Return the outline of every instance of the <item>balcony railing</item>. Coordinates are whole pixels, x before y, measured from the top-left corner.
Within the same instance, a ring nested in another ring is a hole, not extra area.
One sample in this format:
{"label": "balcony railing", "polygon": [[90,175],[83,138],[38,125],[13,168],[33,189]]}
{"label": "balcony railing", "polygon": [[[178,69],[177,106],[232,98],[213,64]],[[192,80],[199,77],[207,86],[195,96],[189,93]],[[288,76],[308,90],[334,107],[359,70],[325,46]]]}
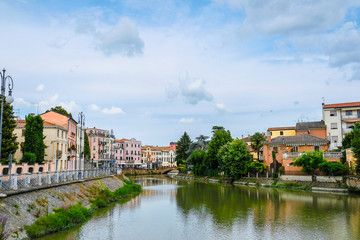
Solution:
{"label": "balcony railing", "polygon": [[[283,159],[296,159],[302,156],[305,153],[299,152],[291,152],[289,153],[283,153]],[[325,159],[330,158],[340,158],[342,157],[342,153],[340,152],[325,152],[323,155],[323,156]]]}

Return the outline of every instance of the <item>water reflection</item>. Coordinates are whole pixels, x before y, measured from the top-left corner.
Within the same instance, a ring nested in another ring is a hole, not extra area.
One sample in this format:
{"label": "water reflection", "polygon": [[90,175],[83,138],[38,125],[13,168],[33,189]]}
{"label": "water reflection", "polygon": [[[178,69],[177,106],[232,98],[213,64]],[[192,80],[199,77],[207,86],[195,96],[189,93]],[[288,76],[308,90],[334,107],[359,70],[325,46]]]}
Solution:
{"label": "water reflection", "polygon": [[142,185],[144,190],[142,194],[128,201],[96,214],[94,218],[82,226],[70,231],[48,237],[47,239],[168,239],[297,239],[360,239],[360,222],[359,215],[360,197],[350,195],[287,191],[283,190],[216,184],[188,181],[182,181],[161,177],[138,177],[133,180]]}

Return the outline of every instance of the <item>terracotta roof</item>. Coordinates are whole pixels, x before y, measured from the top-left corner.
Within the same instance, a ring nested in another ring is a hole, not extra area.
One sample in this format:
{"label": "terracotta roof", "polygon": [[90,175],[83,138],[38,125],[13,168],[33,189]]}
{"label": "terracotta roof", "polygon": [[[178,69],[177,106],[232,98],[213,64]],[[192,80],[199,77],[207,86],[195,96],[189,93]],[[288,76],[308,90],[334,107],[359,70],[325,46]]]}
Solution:
{"label": "terracotta roof", "polygon": [[274,127],[273,128],[269,128],[266,130],[270,131],[283,130],[295,130],[296,127]]}
{"label": "terracotta roof", "polygon": [[296,131],[309,131],[311,129],[326,129],[326,126],[323,121],[317,121],[315,122],[298,122],[296,125]]}
{"label": "terracotta roof", "polygon": [[306,145],[310,146],[319,145],[326,145],[330,142],[328,140],[310,135],[308,134],[298,134],[300,135],[290,136],[280,136],[272,139],[271,142],[266,142],[263,144],[268,145],[279,145],[277,146],[284,145]]}
{"label": "terracotta roof", "polygon": [[349,119],[343,120],[344,122],[351,123],[360,122],[360,118],[356,119]]}
{"label": "terracotta roof", "polygon": [[332,108],[340,108],[355,107],[360,107],[360,102],[350,102],[348,103],[343,103],[331,104],[327,104],[323,105],[323,109]]}

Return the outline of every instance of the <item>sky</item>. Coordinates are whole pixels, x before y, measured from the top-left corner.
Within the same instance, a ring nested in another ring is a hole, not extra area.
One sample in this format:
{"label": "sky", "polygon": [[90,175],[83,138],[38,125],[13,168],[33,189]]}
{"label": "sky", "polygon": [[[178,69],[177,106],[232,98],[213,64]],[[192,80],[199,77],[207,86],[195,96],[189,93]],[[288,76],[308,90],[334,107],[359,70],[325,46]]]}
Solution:
{"label": "sky", "polygon": [[185,131],[194,139],[201,134],[211,136],[212,125],[222,126],[229,130],[234,138],[265,131],[270,127],[293,126],[300,121],[318,121],[322,119],[322,103],[337,103],[359,101],[360,77],[360,1],[356,0],[191,0],[51,0],[0,0],[0,68],[14,79],[14,113],[22,118],[31,113],[39,114],[61,104],[77,121],[79,112],[84,112],[86,127],[113,130],[117,138],[135,138],[144,144],[166,146],[172,141],[177,141]]}

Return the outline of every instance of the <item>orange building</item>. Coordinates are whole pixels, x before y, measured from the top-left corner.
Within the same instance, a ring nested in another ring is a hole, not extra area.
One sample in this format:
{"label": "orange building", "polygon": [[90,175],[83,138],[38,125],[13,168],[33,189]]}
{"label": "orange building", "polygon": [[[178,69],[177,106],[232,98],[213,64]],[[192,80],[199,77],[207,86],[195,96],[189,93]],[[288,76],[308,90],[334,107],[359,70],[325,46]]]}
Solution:
{"label": "orange building", "polygon": [[77,128],[77,122],[72,118],[56,112],[54,111],[49,111],[40,115],[43,120],[52,123],[62,126],[68,131],[67,158],[68,163],[67,165],[67,169],[70,170],[75,170],[76,168],[76,151],[77,151],[76,147],[76,143],[77,135],[76,136]]}
{"label": "orange building", "polygon": [[274,169],[274,160],[272,154],[273,150],[275,153],[275,160],[280,164],[276,167],[283,166],[285,170],[285,174],[301,174],[301,167],[297,167],[293,166],[293,162],[307,151],[324,151],[324,158],[330,161],[339,161],[342,155],[341,152],[328,152],[328,149],[330,142],[327,138],[326,125],[321,121],[316,122],[300,122],[296,124],[295,131],[295,135],[291,136],[279,136],[272,139],[270,135],[263,146],[263,153],[264,163],[270,170]]}

